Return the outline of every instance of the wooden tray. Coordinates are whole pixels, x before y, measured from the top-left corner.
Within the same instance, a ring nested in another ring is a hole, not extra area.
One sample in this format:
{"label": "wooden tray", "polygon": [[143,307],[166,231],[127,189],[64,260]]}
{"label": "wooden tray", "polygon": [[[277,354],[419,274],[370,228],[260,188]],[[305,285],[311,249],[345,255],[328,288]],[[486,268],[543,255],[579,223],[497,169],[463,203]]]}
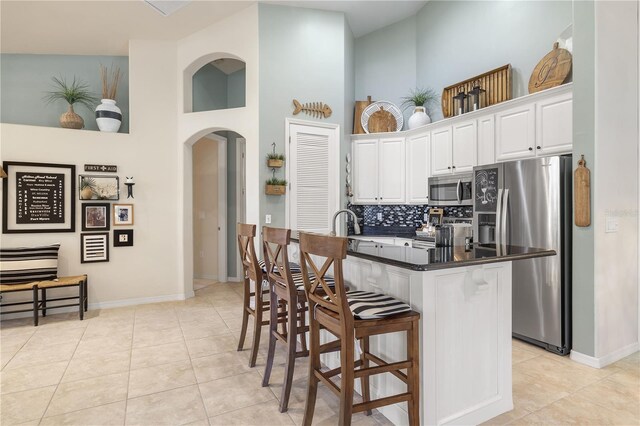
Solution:
{"label": "wooden tray", "polygon": [[443,114],[445,118],[452,117],[454,114],[455,103],[453,97],[461,91],[467,93],[475,86],[479,85],[482,89],[486,90],[484,107],[492,105],[512,99],[512,72],[511,65],[509,64],[444,88],[441,98]]}

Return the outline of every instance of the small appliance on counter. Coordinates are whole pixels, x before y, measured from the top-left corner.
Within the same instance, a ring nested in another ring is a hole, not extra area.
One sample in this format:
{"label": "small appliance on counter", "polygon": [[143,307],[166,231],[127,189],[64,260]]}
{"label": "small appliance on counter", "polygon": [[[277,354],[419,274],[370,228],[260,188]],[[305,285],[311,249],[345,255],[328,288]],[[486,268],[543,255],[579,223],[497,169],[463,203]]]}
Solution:
{"label": "small appliance on counter", "polygon": [[431,220],[416,231],[416,236],[413,242],[413,248],[428,248],[458,246],[469,246],[473,241],[473,227],[471,218],[447,217],[440,217],[440,224],[432,225]]}

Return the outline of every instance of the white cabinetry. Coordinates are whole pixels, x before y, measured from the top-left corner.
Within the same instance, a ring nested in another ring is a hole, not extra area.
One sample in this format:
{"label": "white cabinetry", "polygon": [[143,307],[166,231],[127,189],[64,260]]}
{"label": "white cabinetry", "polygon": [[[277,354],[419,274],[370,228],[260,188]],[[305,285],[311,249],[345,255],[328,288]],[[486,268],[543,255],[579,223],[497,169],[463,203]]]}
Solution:
{"label": "white cabinetry", "polygon": [[495,122],[494,115],[493,114],[478,118],[478,165],[495,164]]}
{"label": "white cabinetry", "polygon": [[536,103],[536,147],[538,155],[545,155],[569,152],[572,150],[572,93],[567,93],[541,100]]}
{"label": "white cabinetry", "polygon": [[380,138],[374,139],[358,140],[354,142],[354,202],[365,204],[400,204],[405,202],[405,150],[403,138]]}
{"label": "white cabinetry", "polygon": [[436,176],[464,172],[470,172],[477,163],[477,127],[476,120],[469,120],[431,131],[432,145],[431,155],[432,176]]}
{"label": "white cabinetry", "polygon": [[427,182],[430,175],[430,163],[429,159],[430,137],[430,133],[408,137],[406,143],[406,180],[407,184],[406,201],[410,204],[428,204],[428,191]]}
{"label": "white cabinetry", "polygon": [[526,158],[535,156],[535,104],[529,103],[496,113],[496,161],[506,161],[516,159]]}

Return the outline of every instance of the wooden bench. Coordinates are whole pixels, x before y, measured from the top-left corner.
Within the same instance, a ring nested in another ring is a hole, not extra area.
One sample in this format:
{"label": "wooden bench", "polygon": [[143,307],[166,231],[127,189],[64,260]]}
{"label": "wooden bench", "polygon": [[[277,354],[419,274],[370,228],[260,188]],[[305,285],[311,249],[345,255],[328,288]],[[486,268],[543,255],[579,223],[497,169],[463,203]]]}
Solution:
{"label": "wooden bench", "polygon": [[[48,310],[56,309],[75,306],[79,307],[79,318],[83,321],[84,315],[88,308],[88,298],[87,291],[88,279],[86,274],[81,276],[61,277],[54,281],[42,281],[20,284],[4,284],[0,285],[0,301],[3,294],[13,292],[28,291],[32,292],[32,300],[28,301],[4,303],[0,303],[0,315],[27,312],[33,312],[34,326],[38,326],[39,311],[42,311],[42,316],[45,317]],[[78,296],[72,296],[47,299],[47,290],[69,287],[74,287],[78,286]],[[32,307],[28,309],[5,311],[3,307],[12,306],[18,306],[20,305],[31,305]],[[53,302],[71,300],[77,300],[77,303],[71,303],[52,306],[48,306],[46,302]]]}

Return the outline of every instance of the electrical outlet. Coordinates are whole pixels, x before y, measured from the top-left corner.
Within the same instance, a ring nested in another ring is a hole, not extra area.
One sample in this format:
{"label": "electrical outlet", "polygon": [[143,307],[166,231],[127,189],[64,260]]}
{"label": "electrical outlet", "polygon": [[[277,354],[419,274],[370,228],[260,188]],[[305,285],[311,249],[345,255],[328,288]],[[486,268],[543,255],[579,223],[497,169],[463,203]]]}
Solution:
{"label": "electrical outlet", "polygon": [[382,214],[383,213],[379,212],[377,214],[377,220],[381,221],[382,219]]}
{"label": "electrical outlet", "polygon": [[609,216],[607,218],[606,216],[605,231],[607,233],[613,233],[618,232],[619,226],[618,217]]}
{"label": "electrical outlet", "polygon": [[423,220],[425,223],[428,222],[428,213],[424,213],[423,218]]}
{"label": "electrical outlet", "polygon": [[267,224],[271,224],[271,215],[269,214],[268,213],[265,217],[265,223]]}
{"label": "electrical outlet", "polygon": [[205,255],[204,251],[200,251],[200,258],[204,258],[205,256]]}

